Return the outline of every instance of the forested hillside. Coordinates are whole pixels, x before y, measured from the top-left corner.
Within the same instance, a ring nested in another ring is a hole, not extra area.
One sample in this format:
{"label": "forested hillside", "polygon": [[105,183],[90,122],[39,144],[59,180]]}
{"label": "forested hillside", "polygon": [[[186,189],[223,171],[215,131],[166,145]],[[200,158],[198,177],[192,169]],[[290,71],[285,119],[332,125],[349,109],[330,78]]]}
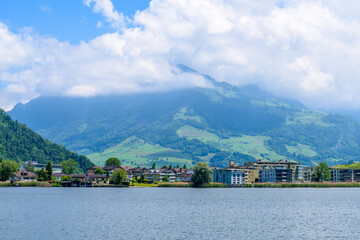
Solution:
{"label": "forested hillside", "polygon": [[71,158],[79,162],[79,166],[84,170],[93,165],[87,158],[66,150],[64,146],[52,143],[42,137],[24,125],[12,120],[1,108],[0,111],[0,158],[18,162],[31,161],[37,161],[41,163],[46,163],[50,161],[58,164],[63,161]]}
{"label": "forested hillside", "polygon": [[219,83],[207,76],[203,76],[212,84],[211,88],[197,88],[158,93],[130,94],[118,96],[105,96],[89,98],[41,97],[26,104],[19,104],[10,113],[12,117],[29,126],[47,139],[65,146],[72,150],[87,155],[95,164],[102,164],[107,157],[116,156],[125,164],[150,166],[154,161],[158,164],[189,164],[199,161],[207,161],[212,165],[225,166],[230,158],[240,163],[255,160],[259,158],[273,160],[288,159],[300,161],[304,164],[311,165],[321,161],[326,161],[333,164],[357,160],[360,153],[360,131],[359,124],[351,118],[307,109],[300,104],[277,99],[252,87],[240,88],[224,83]]}

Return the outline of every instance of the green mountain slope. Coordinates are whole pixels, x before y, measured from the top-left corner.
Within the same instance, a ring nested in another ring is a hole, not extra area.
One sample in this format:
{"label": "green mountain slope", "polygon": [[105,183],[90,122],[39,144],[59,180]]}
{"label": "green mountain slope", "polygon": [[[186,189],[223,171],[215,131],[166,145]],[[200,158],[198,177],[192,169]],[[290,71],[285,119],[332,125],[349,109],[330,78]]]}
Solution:
{"label": "green mountain slope", "polygon": [[36,133],[31,130],[24,125],[12,120],[1,108],[0,110],[0,158],[19,162],[30,161],[37,161],[40,163],[46,163],[50,161],[54,163],[59,163],[70,158],[71,158],[79,162],[80,167],[84,170],[94,165],[86,157],[78,155],[65,149],[63,146],[49,142]]}
{"label": "green mountain slope", "polygon": [[212,85],[211,89],[197,88],[158,93],[132,94],[127,95],[86,98],[41,97],[26,104],[19,104],[10,113],[12,117],[26,124],[44,137],[85,155],[98,164],[103,163],[108,156],[115,156],[123,160],[125,164],[150,166],[154,162],[161,164],[168,162],[174,165],[207,160],[212,165],[225,166],[230,158],[240,163],[261,158],[272,160],[291,159],[310,165],[325,160],[332,164],[339,164],[358,159],[360,146],[360,126],[353,118],[309,110],[299,104],[277,99],[252,87],[240,88],[224,83],[220,83],[209,77],[205,76]]}

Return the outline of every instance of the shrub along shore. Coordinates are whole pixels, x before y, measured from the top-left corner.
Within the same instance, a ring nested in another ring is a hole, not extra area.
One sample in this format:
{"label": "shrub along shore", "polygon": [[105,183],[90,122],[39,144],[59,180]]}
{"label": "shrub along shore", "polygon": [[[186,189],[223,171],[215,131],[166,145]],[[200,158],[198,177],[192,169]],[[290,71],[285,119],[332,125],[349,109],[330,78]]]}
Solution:
{"label": "shrub along shore", "polygon": [[48,182],[46,182],[31,181],[23,182],[19,181],[15,182],[12,186],[11,182],[7,181],[8,182],[0,182],[0,187],[53,187],[53,185]]}
{"label": "shrub along shore", "polygon": [[[320,182],[313,182],[309,183],[264,183],[246,184],[241,187],[248,188],[341,188],[360,187],[360,183],[349,182],[345,183]],[[228,184],[218,183],[210,183],[198,186],[193,185],[195,184],[189,183],[176,182],[172,183],[147,184],[139,184],[129,187],[151,187],[174,188],[229,188]],[[53,184],[46,182],[38,182],[34,181],[30,182],[15,182],[13,186],[9,181],[5,182],[0,182],[0,187],[53,187]],[[123,185],[105,184],[96,184],[92,187],[107,187],[111,188],[128,187]]]}
{"label": "shrub along shore", "polygon": [[162,183],[157,186],[160,187],[166,187],[183,188],[188,188],[192,187],[203,188],[226,188],[230,187],[226,184],[220,183],[211,183],[205,184],[198,186],[193,185],[195,184],[189,183],[184,183],[177,182],[173,183]]}

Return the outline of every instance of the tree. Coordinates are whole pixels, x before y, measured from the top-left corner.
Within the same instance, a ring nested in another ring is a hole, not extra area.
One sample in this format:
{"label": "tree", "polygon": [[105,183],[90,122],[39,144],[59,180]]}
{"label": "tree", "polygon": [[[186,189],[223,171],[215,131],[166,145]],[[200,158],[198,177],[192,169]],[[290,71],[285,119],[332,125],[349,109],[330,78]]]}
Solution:
{"label": "tree", "polygon": [[47,179],[47,172],[43,169],[45,168],[41,168],[41,169],[36,171],[36,175],[38,176],[38,181],[46,181]]}
{"label": "tree", "polygon": [[163,182],[169,182],[169,178],[166,174],[162,179]]}
{"label": "tree", "polygon": [[72,179],[71,176],[62,176],[61,181],[70,181]]}
{"label": "tree", "polygon": [[127,174],[125,170],[121,169],[117,169],[117,170],[113,172],[112,176],[112,180],[114,184],[121,184],[121,183],[126,181],[127,177]]}
{"label": "tree", "polygon": [[104,174],[104,170],[102,168],[98,168],[93,172],[97,175],[103,175]]}
{"label": "tree", "polygon": [[119,159],[117,158],[112,157],[112,158],[107,159],[105,163],[105,166],[121,166],[121,163]]}
{"label": "tree", "polygon": [[140,182],[143,183],[145,178],[144,174],[143,176],[142,174],[140,177]]}
{"label": "tree", "polygon": [[171,165],[169,165],[169,169],[172,169],[174,167]]}
{"label": "tree", "polygon": [[8,160],[7,160],[0,162],[0,179],[1,181],[5,181],[9,180],[9,178],[14,176],[14,172],[15,172],[19,169],[19,165],[16,162]]}
{"label": "tree", "polygon": [[331,176],[330,171],[326,162],[320,162],[314,169],[314,171],[311,177],[311,181],[316,182],[318,182],[329,181]]}
{"label": "tree", "polygon": [[155,161],[152,165],[151,169],[156,169],[156,166]]}
{"label": "tree", "polygon": [[194,170],[194,173],[191,179],[192,183],[196,186],[200,186],[204,184],[210,183],[212,180],[212,171],[209,167],[207,163],[203,162],[198,162],[195,166],[193,170]]}
{"label": "tree", "polygon": [[186,163],[185,165],[184,163],[183,169],[187,169]]}
{"label": "tree", "polygon": [[76,161],[72,159],[68,159],[68,160],[61,162],[62,168],[62,172],[69,175],[69,174],[73,174],[77,169],[78,165],[78,161],[77,163]]}
{"label": "tree", "polygon": [[27,165],[26,163],[25,170],[26,170],[30,172],[35,173],[35,168],[31,163],[30,161]]}
{"label": "tree", "polygon": [[52,179],[52,176],[53,172],[51,163],[50,160],[47,164],[46,168],[46,172],[47,176],[46,180],[48,180],[48,181]]}
{"label": "tree", "polygon": [[176,167],[176,168],[180,168],[178,164]]}

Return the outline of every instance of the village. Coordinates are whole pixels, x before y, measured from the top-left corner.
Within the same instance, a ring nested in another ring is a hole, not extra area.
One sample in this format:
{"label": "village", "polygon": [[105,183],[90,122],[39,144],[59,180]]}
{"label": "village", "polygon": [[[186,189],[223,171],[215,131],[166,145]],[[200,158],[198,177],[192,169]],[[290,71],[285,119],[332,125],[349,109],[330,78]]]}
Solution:
{"label": "village", "polygon": [[[185,165],[181,167],[164,166],[160,168],[155,168],[155,163],[152,168],[124,166],[120,165],[100,166],[95,166],[87,169],[87,172],[83,174],[64,174],[62,165],[51,165],[52,171],[52,176],[50,182],[54,182],[55,186],[72,187],[120,186],[125,187],[137,185],[138,186],[149,186],[161,183],[191,183],[194,172],[193,168],[188,169]],[[259,160],[255,162],[244,163],[243,165],[238,165],[233,161],[229,161],[229,166],[224,168],[210,166],[212,174],[211,178],[213,183],[219,183],[224,184],[230,187],[241,187],[247,184],[264,183],[290,183],[313,182],[324,181],[316,178],[314,174],[316,167],[307,167],[303,166],[298,162],[287,160],[273,161]],[[40,181],[38,172],[44,171],[48,164],[41,164],[36,161],[29,161],[21,165],[19,169],[10,180],[14,183],[19,182]],[[360,182],[360,169],[349,169],[333,167],[329,167],[329,177],[325,181],[334,183],[347,182]],[[30,165],[33,167],[34,171],[29,171],[25,169]],[[120,180],[115,180],[115,175],[120,173]]]}

